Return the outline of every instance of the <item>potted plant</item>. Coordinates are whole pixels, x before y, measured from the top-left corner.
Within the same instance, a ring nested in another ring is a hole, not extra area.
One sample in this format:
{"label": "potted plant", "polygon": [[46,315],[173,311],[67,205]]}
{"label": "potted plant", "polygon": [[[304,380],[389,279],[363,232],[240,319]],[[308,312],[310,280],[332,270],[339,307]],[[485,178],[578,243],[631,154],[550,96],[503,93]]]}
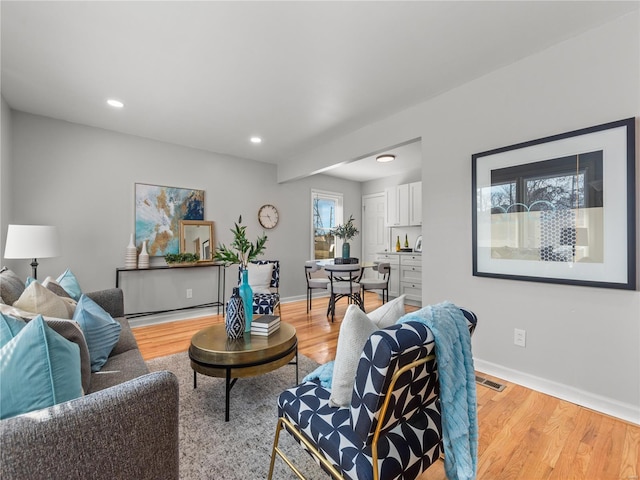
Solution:
{"label": "potted plant", "polygon": [[241,268],[241,282],[239,287],[239,291],[244,308],[245,318],[245,333],[250,332],[253,312],[253,292],[248,281],[248,272],[247,267],[248,263],[254,260],[264,252],[267,239],[266,233],[258,237],[254,244],[246,238],[246,226],[242,225],[242,216],[231,230],[234,238],[229,247],[223,244],[219,245],[214,256],[214,260],[220,261],[226,264],[239,264]]}
{"label": "potted plant", "polygon": [[345,224],[336,226],[335,228],[331,230],[331,234],[332,234],[343,240],[342,253],[342,258],[350,258],[350,245],[348,242],[359,233],[358,229],[354,226],[354,219],[351,214],[349,218]]}

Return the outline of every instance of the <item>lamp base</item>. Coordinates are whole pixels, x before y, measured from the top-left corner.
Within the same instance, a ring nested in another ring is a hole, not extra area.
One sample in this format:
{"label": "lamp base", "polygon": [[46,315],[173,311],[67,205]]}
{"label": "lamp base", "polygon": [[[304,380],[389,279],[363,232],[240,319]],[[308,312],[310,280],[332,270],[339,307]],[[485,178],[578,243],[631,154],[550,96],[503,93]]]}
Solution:
{"label": "lamp base", "polygon": [[33,258],[33,260],[30,265],[31,265],[32,269],[32,275],[33,279],[37,280],[37,271],[38,263],[36,258]]}

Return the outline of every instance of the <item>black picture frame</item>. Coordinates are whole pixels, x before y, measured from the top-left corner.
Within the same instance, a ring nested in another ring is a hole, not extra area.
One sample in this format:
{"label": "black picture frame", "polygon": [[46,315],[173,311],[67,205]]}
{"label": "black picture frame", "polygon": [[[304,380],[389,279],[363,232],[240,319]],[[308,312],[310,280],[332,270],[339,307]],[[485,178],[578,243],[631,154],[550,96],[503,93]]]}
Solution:
{"label": "black picture frame", "polygon": [[473,276],[631,290],[636,290],[636,173],[635,118],[629,118],[491,150],[472,155],[472,226]]}

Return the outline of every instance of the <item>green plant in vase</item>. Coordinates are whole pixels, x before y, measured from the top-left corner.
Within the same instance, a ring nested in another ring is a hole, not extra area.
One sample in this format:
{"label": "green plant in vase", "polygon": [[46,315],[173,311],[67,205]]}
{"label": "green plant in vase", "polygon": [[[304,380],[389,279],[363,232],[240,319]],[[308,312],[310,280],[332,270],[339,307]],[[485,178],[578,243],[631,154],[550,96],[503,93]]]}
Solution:
{"label": "green plant in vase", "polygon": [[233,234],[233,239],[228,248],[225,244],[220,244],[217,249],[214,256],[214,260],[220,261],[226,264],[238,264],[241,268],[241,282],[239,288],[240,297],[242,297],[246,320],[245,325],[245,333],[250,332],[253,311],[253,293],[248,281],[248,273],[247,266],[249,262],[253,261],[264,252],[266,243],[268,238],[266,234],[260,235],[254,243],[250,242],[246,237],[246,226],[242,225],[242,216],[240,216],[237,223],[231,230]]}
{"label": "green plant in vase", "polygon": [[348,242],[353,238],[359,233],[358,229],[354,226],[354,219],[351,214],[348,220],[345,224],[336,226],[335,228],[331,230],[331,234],[332,234],[343,240],[342,253],[342,258],[350,258],[350,245]]}

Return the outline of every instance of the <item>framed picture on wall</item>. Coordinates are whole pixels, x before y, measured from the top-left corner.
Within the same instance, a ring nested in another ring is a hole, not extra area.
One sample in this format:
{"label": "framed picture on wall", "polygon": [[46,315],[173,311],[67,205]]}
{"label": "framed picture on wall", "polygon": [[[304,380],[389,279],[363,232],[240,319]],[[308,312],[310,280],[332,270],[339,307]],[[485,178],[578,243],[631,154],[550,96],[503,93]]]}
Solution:
{"label": "framed picture on wall", "polygon": [[635,118],[630,118],[472,155],[473,276],[625,289],[636,289],[635,161]]}
{"label": "framed picture on wall", "polygon": [[135,188],[135,242],[138,249],[146,239],[149,256],[162,256],[172,253],[180,253],[180,220],[204,220],[204,190],[136,183]]}

